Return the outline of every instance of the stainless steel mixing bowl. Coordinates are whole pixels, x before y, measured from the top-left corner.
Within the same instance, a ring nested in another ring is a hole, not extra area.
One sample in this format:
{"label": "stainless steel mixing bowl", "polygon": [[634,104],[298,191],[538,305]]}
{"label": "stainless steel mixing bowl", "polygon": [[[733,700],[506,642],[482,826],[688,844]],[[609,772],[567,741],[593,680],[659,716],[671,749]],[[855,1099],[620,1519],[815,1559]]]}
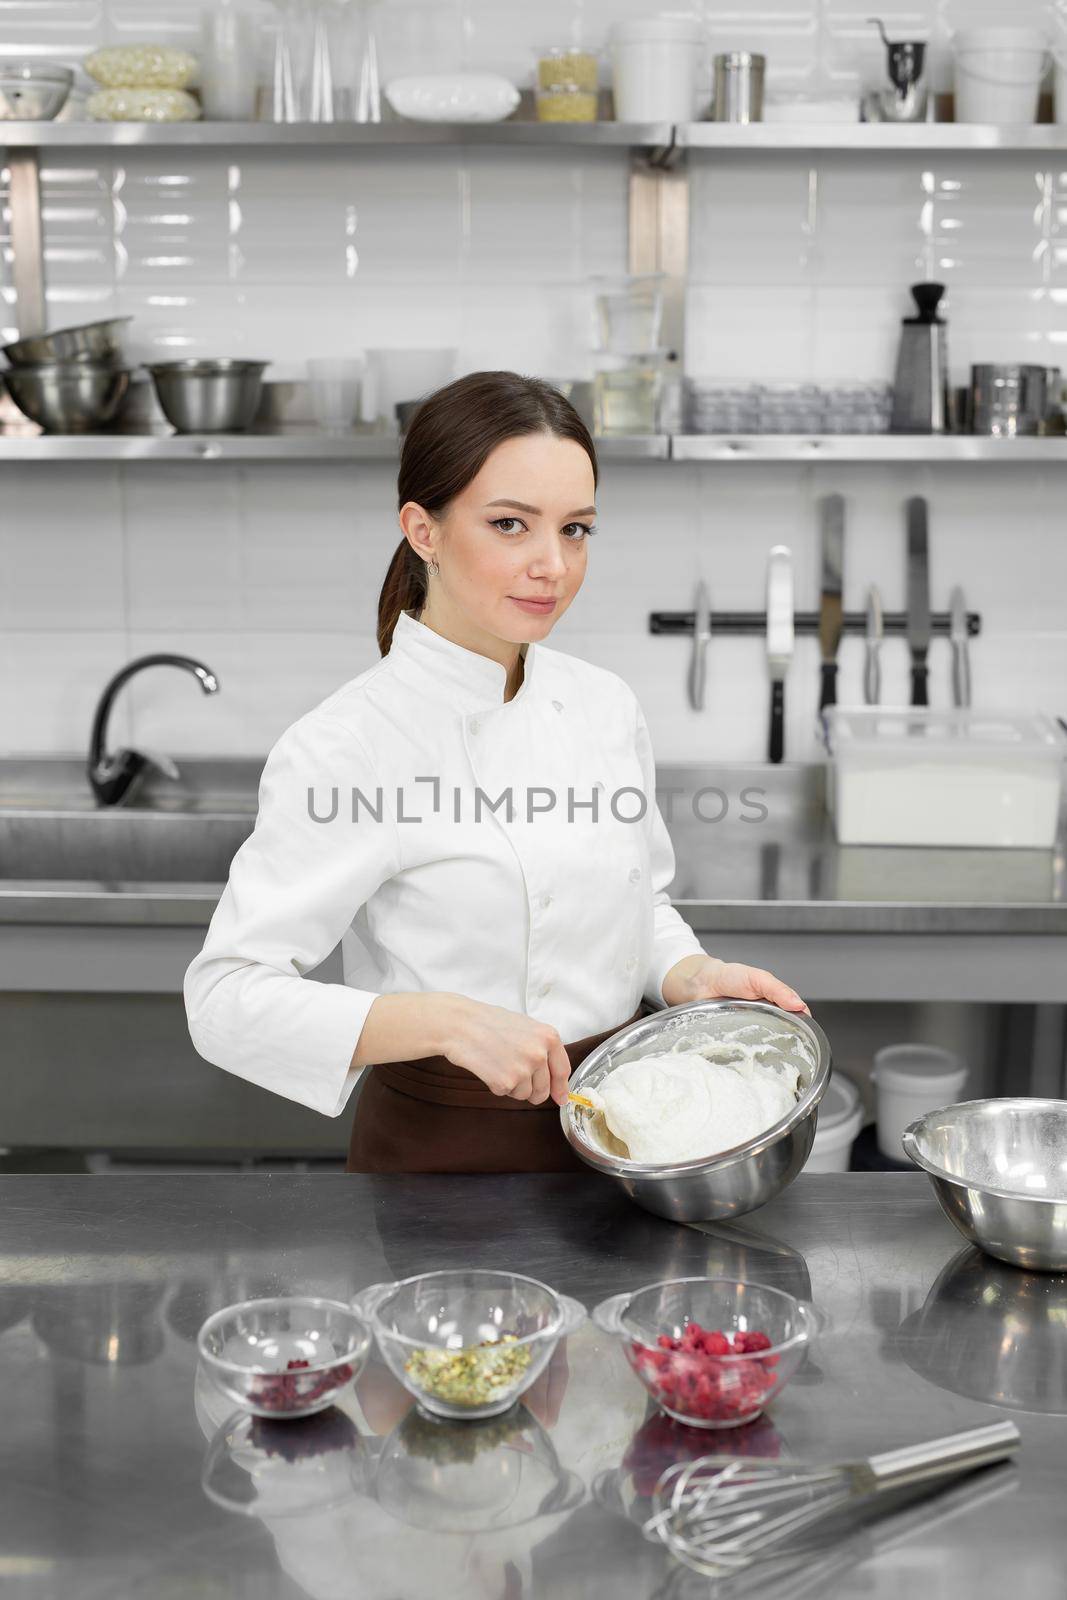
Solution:
{"label": "stainless steel mixing bowl", "polygon": [[797,1060],[802,1088],[794,1111],[756,1139],[703,1160],[658,1166],[616,1158],[599,1149],[581,1132],[589,1113],[569,1103],[560,1108],[563,1131],[575,1151],[588,1165],[614,1179],[627,1195],[650,1212],[682,1222],[736,1217],[766,1203],[798,1176],[810,1152],[816,1128],[818,1104],[830,1079],[831,1061],[830,1043],[820,1026],[807,1016],[782,1010],[766,1002],[726,999],[698,1001],[667,1008],[622,1028],[586,1057],[569,1081],[573,1092],[598,1085],[613,1067],[676,1044],[707,1030],[707,1022],[716,1016],[745,1015],[796,1035],[809,1048],[814,1062]]}
{"label": "stainless steel mixing bowl", "polygon": [[3,373],[3,379],[15,404],[23,414],[49,432],[68,434],[94,431],[106,426],[116,417],[129,385],[129,370],[87,361],[11,368]]}
{"label": "stainless steel mixing bowl", "polygon": [[62,65],[35,60],[6,59],[0,60],[0,120],[52,120],[59,114],[68,99],[74,80],[73,70]]}
{"label": "stainless steel mixing bowl", "polygon": [[170,423],[181,433],[208,433],[242,431],[252,424],[260,403],[263,373],[269,362],[221,358],[217,359],[189,358],[171,362],[149,364],[148,369],[154,382],[160,406]]}
{"label": "stainless steel mixing bowl", "polygon": [[994,1257],[1032,1271],[1067,1271],[1067,1100],[1021,1097],[984,1099],[958,1103],[930,1112],[907,1127],[901,1140],[907,1156],[926,1171],[942,1209],[963,1236]]}
{"label": "stainless steel mixing bowl", "polygon": [[20,339],[3,347],[2,352],[11,364],[18,367],[62,362],[93,361],[103,364],[122,365],[121,337],[133,317],[128,315],[74,326]]}

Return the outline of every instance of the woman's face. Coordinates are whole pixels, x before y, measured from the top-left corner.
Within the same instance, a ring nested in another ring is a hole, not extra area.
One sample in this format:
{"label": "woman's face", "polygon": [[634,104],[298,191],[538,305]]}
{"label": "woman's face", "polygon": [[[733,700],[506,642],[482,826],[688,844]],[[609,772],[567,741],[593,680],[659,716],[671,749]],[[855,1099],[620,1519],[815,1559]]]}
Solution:
{"label": "woman's face", "polygon": [[[574,441],[542,433],[508,439],[494,449],[477,475],[436,520],[411,503],[401,509],[401,525],[422,557],[436,556],[441,572],[431,578],[427,612],[443,623],[471,627],[511,643],[542,640],[565,612],[581,586],[586,571],[588,532],[595,520],[593,467],[585,450]],[[537,608],[519,602],[533,600],[553,602]]]}

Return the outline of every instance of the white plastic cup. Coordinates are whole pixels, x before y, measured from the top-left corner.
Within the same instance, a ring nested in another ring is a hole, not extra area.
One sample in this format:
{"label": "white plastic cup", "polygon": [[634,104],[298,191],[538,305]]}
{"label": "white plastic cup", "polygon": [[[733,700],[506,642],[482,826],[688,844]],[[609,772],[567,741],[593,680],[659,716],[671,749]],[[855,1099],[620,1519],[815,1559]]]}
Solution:
{"label": "white plastic cup", "polygon": [[698,76],[701,49],[706,40],[700,24],[683,19],[655,17],[616,23],[611,30],[610,39],[613,67],[613,84],[616,120],[626,122],[672,121],[685,122],[696,119]]}
{"label": "white plastic cup", "polygon": [[334,358],[312,359],[307,362],[310,404],[313,417],[318,425],[328,432],[348,431],[360,419],[363,381],[366,369],[365,357],[358,355],[345,359]]}
{"label": "white plastic cup", "polygon": [[200,94],[205,118],[211,120],[254,120],[256,113],[258,86],[258,35],[251,16],[237,0],[212,0],[212,4],[201,12],[201,79]]}
{"label": "white plastic cup", "polygon": [[1030,28],[988,27],[960,30],[953,37],[955,64],[955,117],[957,122],[999,125],[1030,124],[1036,120],[1040,85],[1049,57],[1045,36],[1040,30]]}
{"label": "white plastic cup", "polygon": [[811,1152],[803,1169],[807,1174],[849,1171],[852,1146],[863,1125],[864,1111],[858,1089],[849,1078],[834,1074],[818,1107],[816,1132]]}
{"label": "white plastic cup", "polygon": [[368,365],[363,412],[365,422],[383,421],[391,429],[397,428],[396,405],[422,398],[451,381],[455,375],[457,351],[454,347],[428,349],[372,349],[367,351]]}
{"label": "white plastic cup", "polygon": [[876,1052],[871,1076],[877,1090],[877,1144],[882,1154],[898,1162],[905,1162],[901,1136],[908,1125],[929,1112],[959,1100],[968,1075],[968,1067],[954,1053],[936,1046],[914,1043],[884,1046]]}

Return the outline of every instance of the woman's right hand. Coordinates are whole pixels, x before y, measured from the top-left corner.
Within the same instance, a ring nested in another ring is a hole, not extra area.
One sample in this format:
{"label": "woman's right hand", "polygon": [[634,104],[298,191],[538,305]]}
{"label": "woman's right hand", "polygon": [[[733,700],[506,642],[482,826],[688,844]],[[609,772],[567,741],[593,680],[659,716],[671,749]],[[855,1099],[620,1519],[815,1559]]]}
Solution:
{"label": "woman's right hand", "polygon": [[496,1095],[541,1105],[550,1097],[559,1104],[563,1104],[571,1071],[568,1055],[557,1031],[552,1026],[506,1008],[477,1001],[461,995],[441,996],[447,1005],[443,1023],[443,1053],[449,1061],[473,1073]]}

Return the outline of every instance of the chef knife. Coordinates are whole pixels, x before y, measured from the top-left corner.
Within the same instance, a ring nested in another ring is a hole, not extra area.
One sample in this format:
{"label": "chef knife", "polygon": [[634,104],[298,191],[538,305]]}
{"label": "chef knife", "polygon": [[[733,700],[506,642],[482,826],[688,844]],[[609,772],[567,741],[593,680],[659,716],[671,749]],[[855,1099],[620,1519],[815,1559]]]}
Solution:
{"label": "chef knife", "polygon": [[928,679],[927,656],[931,634],[928,565],[928,530],[927,503],[923,497],[911,497],[907,503],[907,633],[911,659],[911,706],[928,706]]}
{"label": "chef knife", "polygon": [[884,630],[882,605],[879,589],[873,585],[868,590],[866,618],[866,649],[864,669],[864,695],[867,704],[876,705],[880,702],[881,681],[880,664],[880,651]]}
{"label": "chef knife", "polygon": [[823,497],[821,504],[821,589],[819,623],[821,666],[821,679],[819,711],[836,702],[837,653],[842,630],[843,559],[844,531],[844,499],[839,493]]}
{"label": "chef knife", "polygon": [[971,683],[968,644],[967,623],[964,596],[961,586],[954,586],[950,596],[950,637],[952,648],[952,681],[954,706],[963,708],[971,706]]}
{"label": "chef knife", "polygon": [[794,606],[792,561],[790,549],[782,544],[771,548],[768,561],[766,610],[767,650],[771,689],[768,760],[772,763],[781,763],[784,755],[784,698],[785,678],[793,654],[794,636]]}
{"label": "chef knife", "polygon": [[694,616],[694,641],[689,673],[689,695],[691,707],[696,710],[703,710],[705,702],[706,672],[706,653],[710,635],[710,600],[706,583],[701,580],[697,586]]}

